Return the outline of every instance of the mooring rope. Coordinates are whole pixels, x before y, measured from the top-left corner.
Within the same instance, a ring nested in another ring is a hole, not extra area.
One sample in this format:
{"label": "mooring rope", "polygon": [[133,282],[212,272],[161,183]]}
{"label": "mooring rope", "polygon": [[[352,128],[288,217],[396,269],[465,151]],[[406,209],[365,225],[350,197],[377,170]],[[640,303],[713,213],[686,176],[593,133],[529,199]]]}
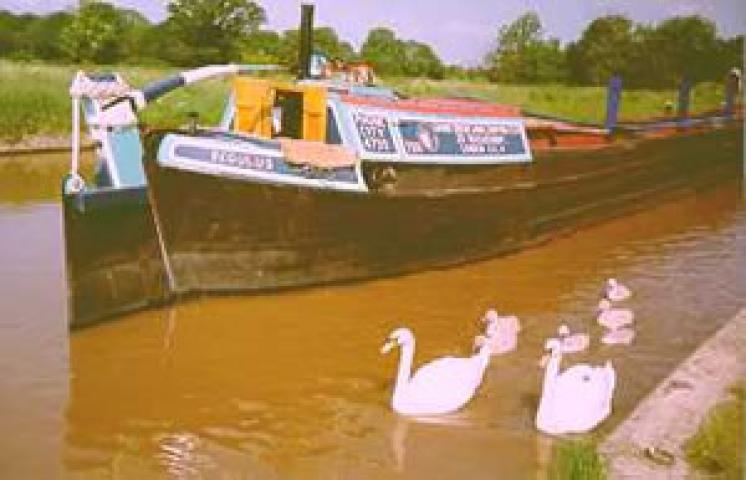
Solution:
{"label": "mooring rope", "polygon": [[170,293],[176,293],[176,283],[169,255],[166,249],[165,242],[163,238],[159,215],[153,197],[151,187],[150,185],[146,185],[147,198],[150,206],[159,247],[160,252],[166,274],[169,289]]}

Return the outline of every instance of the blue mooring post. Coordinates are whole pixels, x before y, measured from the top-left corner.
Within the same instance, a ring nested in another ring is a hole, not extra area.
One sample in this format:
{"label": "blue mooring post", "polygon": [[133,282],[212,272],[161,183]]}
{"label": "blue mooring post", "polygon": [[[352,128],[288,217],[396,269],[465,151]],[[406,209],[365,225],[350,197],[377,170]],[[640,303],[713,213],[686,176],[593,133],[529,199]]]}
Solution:
{"label": "blue mooring post", "polygon": [[608,82],[606,113],[605,128],[611,132],[617,125],[618,112],[620,104],[622,87],[622,79],[620,75],[616,74],[610,78],[609,83]]}
{"label": "blue mooring post", "polygon": [[677,120],[680,126],[687,126],[689,123],[689,110],[691,90],[692,82],[686,75],[680,81],[678,92],[677,115]]}

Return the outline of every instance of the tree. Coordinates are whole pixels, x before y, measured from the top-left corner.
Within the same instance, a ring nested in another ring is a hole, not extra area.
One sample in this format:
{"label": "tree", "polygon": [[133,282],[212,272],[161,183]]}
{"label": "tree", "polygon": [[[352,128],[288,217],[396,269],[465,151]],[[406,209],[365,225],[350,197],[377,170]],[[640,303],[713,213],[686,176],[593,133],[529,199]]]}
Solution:
{"label": "tree", "polygon": [[277,32],[264,30],[257,30],[249,35],[243,43],[241,58],[243,62],[260,64],[264,63],[273,64],[278,64],[283,63],[280,52],[282,41],[280,36]]}
{"label": "tree", "polygon": [[629,72],[632,58],[635,52],[635,46],[633,24],[630,20],[622,16],[614,15],[598,18],[592,21],[582,34],[578,42],[568,47],[568,60],[573,78],[582,83],[605,84],[612,75],[618,73],[626,78]]}
{"label": "tree", "polygon": [[168,5],[169,17],[166,22],[165,31],[173,35],[173,40],[178,43],[180,48],[171,49],[172,60],[180,64],[195,65],[210,63],[221,63],[233,60],[239,55],[242,45],[259,26],[266,21],[266,16],[263,8],[251,0],[171,0]]}
{"label": "tree", "polygon": [[29,50],[30,46],[27,37],[27,31],[32,23],[36,21],[37,17],[29,14],[17,16],[4,10],[0,10],[0,56],[19,58],[26,56],[31,56]]}
{"label": "tree", "polygon": [[87,0],[82,2],[73,19],[60,33],[61,48],[72,61],[79,62],[112,63],[120,60],[122,49],[121,40],[125,24],[123,19],[118,10],[109,4],[93,0]]}
{"label": "tree", "polygon": [[372,64],[376,71],[382,74],[395,75],[400,75],[404,73],[403,63],[403,59],[405,55],[405,49],[403,44],[396,36],[392,30],[385,28],[375,28],[369,32],[364,42],[361,47],[360,55],[362,59]]}
{"label": "tree", "polygon": [[376,71],[382,74],[393,75],[400,75],[435,78],[440,79],[444,78],[446,69],[438,56],[429,45],[412,40],[405,41],[397,38],[392,30],[385,28],[376,28],[370,31],[361,48],[360,55],[362,59],[372,64]]}
{"label": "tree", "polygon": [[425,77],[440,79],[445,77],[445,68],[441,61],[433,51],[429,45],[411,40],[404,43],[404,56],[403,60],[404,64],[403,69],[406,76]]}
{"label": "tree", "polygon": [[724,71],[734,67],[739,67],[743,73],[744,67],[744,35],[739,35],[730,39],[720,41],[720,52],[719,56],[720,62],[719,68]]}
{"label": "tree", "polygon": [[693,81],[699,81],[710,78],[715,78],[723,74],[718,67],[719,45],[717,39],[715,27],[713,23],[698,16],[676,17],[664,21],[654,30],[648,43],[647,49],[653,48],[659,60],[658,67],[659,71],[665,72],[665,81],[671,85],[683,76],[687,76]]}
{"label": "tree", "polygon": [[[321,53],[331,59],[335,58],[347,61],[353,60],[355,56],[354,50],[350,43],[340,39],[335,31],[329,27],[322,27],[313,29],[313,51]],[[280,62],[294,72],[298,66],[298,59],[300,40],[300,34],[298,29],[291,29],[284,32],[279,50]]]}
{"label": "tree", "polygon": [[123,35],[121,40],[122,46],[122,56],[125,61],[132,63],[147,63],[149,59],[154,56],[158,57],[157,45],[153,45],[154,37],[153,32],[155,29],[145,16],[135,10],[124,9],[120,9],[119,12],[122,19],[123,27]]}
{"label": "tree", "polygon": [[566,76],[566,63],[564,53],[560,47],[559,41],[555,39],[545,39],[540,20],[536,12],[528,12],[510,24],[502,27],[498,32],[497,48],[488,54],[485,60],[486,67],[490,72],[490,78],[495,81],[516,82],[544,82],[564,80]]}
{"label": "tree", "polygon": [[59,40],[62,33],[73,21],[74,16],[67,12],[56,12],[44,17],[41,17],[29,25],[27,32],[28,37],[31,43],[31,47],[34,57],[46,60],[56,60],[64,58],[65,54]]}

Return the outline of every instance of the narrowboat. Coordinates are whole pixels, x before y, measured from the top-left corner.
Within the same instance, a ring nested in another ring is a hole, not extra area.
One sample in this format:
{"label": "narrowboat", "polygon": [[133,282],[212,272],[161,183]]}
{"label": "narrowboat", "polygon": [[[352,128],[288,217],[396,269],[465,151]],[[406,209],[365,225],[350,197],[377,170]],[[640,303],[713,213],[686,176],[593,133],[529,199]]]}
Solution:
{"label": "narrowboat", "polygon": [[[312,53],[311,9],[303,14],[299,80],[276,81],[254,75],[262,66],[221,65],[193,69],[135,90],[118,75],[78,73],[70,89],[73,100],[73,150],[71,171],[62,184],[70,328],[87,325],[105,318],[195,294],[265,291],[371,278],[459,264],[508,252],[655,202],[661,195],[741,175],[743,114],[737,108],[700,116],[633,124],[589,125],[528,113],[519,108],[464,98],[412,99],[356,78],[327,78],[324,58]],[[232,76],[232,90],[219,125],[208,127],[194,124],[178,129],[141,131],[136,112],[172,90],[218,76]],[[80,111],[96,146],[98,167],[95,178],[83,179],[78,169]]]}

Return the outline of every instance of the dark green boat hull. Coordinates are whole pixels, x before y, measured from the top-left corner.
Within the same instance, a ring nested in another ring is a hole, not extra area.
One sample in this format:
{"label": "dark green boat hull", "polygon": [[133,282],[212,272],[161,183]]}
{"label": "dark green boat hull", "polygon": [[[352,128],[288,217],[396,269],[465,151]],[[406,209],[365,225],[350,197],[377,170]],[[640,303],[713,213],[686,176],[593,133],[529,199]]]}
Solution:
{"label": "dark green boat hull", "polygon": [[364,172],[369,179],[381,168],[392,167],[396,179],[378,190],[364,193],[345,192],[253,182],[161,167],[152,157],[145,162],[150,191],[123,193],[114,191],[64,198],[72,327],[80,326],[108,316],[159,303],[184,294],[217,292],[262,291],[385,276],[473,261],[529,246],[586,225],[659,203],[666,195],[677,194],[742,176],[743,149],[739,125],[665,138],[632,140],[593,150],[546,150],[535,152],[533,164],[477,167],[365,163]]}

